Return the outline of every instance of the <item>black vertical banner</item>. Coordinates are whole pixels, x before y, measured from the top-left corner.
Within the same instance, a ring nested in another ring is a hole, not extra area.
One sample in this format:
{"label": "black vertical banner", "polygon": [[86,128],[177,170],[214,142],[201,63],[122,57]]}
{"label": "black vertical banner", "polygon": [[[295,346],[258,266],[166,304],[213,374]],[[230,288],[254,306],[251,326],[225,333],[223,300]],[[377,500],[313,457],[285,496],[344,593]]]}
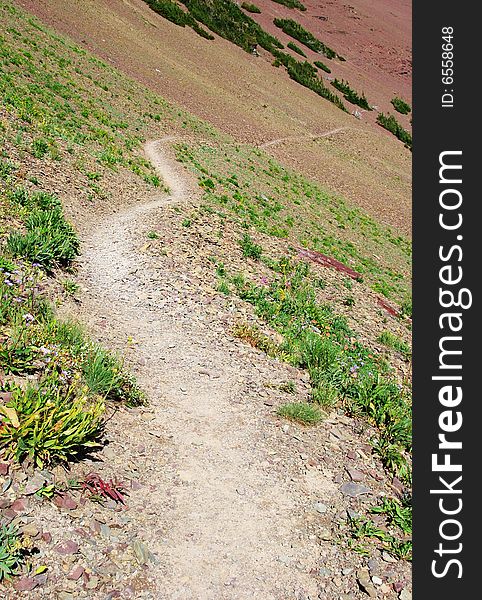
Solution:
{"label": "black vertical banner", "polygon": [[478,44],[482,37],[480,7],[477,3],[441,1],[434,3],[415,0],[413,8],[414,37],[413,41],[414,63],[413,158],[414,312],[413,316],[414,338],[414,532],[413,599],[462,600],[482,597],[482,571],[479,548],[482,537],[482,388],[481,384],[482,366],[482,321],[478,291],[482,274],[481,191],[476,181],[482,176],[482,151],[480,147],[482,115],[479,99],[480,55]]}

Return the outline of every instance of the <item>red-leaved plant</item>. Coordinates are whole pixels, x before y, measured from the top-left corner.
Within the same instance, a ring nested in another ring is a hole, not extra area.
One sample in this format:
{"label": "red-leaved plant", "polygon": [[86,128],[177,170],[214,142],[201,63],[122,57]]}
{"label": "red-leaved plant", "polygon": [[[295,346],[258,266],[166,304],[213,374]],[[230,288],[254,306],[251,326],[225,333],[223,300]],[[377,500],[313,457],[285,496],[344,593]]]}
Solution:
{"label": "red-leaved plant", "polygon": [[82,483],[82,489],[90,494],[90,499],[100,501],[110,499],[125,504],[123,493],[125,493],[126,487],[124,483],[111,479],[108,482],[102,479],[99,474],[92,472],[87,475]]}

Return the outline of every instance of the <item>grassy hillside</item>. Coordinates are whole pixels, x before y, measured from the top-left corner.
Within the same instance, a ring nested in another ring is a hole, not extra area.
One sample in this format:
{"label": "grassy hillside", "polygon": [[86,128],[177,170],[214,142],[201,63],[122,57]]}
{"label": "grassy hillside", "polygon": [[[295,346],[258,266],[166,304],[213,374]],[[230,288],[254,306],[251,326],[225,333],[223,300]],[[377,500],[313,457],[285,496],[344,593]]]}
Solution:
{"label": "grassy hillside", "polygon": [[[215,282],[218,295],[243,304],[249,323],[237,323],[236,336],[309,374],[311,389],[302,406],[286,407],[279,413],[299,421],[316,422],[335,407],[364,419],[374,430],[373,447],[388,472],[410,486],[411,427],[410,423],[409,334],[411,244],[407,239],[376,221],[344,199],[276,161],[261,149],[242,144],[143,87],[10,3],[0,0],[0,19],[5,25],[0,37],[0,294],[0,454],[8,464],[50,469],[59,463],[72,464],[106,442],[102,435],[108,407],[141,405],[146,399],[120,357],[95,343],[78,323],[61,319],[63,307],[75,314],[80,293],[75,271],[82,258],[82,231],[126,203],[142,202],[167,188],[143,153],[143,142],[169,134],[178,137],[173,143],[177,158],[194,176],[202,193],[201,205],[176,207],[171,246],[174,257],[182,254],[184,244],[191,245],[208,279]],[[21,571],[32,551],[32,542],[15,528],[0,534],[0,579]],[[390,538],[387,542],[398,557],[409,558],[409,549]],[[389,316],[377,301],[383,295],[398,316]],[[66,490],[38,488],[40,500]],[[24,485],[15,481],[11,491],[21,497]],[[364,328],[368,314],[373,326]]]}

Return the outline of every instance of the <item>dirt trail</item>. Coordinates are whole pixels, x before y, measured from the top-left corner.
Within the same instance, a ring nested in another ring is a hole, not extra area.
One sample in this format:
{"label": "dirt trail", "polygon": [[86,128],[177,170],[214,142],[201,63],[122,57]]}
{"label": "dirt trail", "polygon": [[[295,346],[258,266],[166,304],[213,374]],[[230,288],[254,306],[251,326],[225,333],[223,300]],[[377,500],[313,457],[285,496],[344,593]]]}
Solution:
{"label": "dirt trail", "polygon": [[[87,290],[82,303],[90,320],[107,319],[110,343],[121,346],[129,336],[134,339],[140,365],[137,376],[149,395],[152,414],[122,414],[116,428],[129,428],[118,432],[116,444],[126,463],[135,462],[140,476],[148,479],[149,486],[132,494],[130,516],[141,529],[144,542],[159,559],[149,570],[150,598],[182,599],[313,599],[318,597],[316,582],[308,572],[317,566],[320,546],[302,533],[299,483],[291,483],[269,467],[265,417],[253,403],[238,401],[246,379],[252,376],[253,363],[233,352],[233,344],[209,320],[199,299],[186,284],[190,275],[169,269],[168,262],[160,264],[137,248],[147,223],[160,217],[166,205],[196,199],[196,189],[181,165],[171,157],[167,139],[146,144],[146,153],[170,189],[170,194],[154,198],[150,203],[131,205],[96,225],[84,241],[83,282]],[[317,481],[317,491],[331,493],[332,481]]]}
{"label": "dirt trail", "polygon": [[309,134],[301,136],[293,136],[278,138],[262,143],[258,147],[263,149],[286,142],[295,141],[293,142],[308,140],[316,140],[322,138],[329,137],[336,134],[349,129],[348,127],[337,127],[339,128],[332,129],[323,133],[317,134]]}

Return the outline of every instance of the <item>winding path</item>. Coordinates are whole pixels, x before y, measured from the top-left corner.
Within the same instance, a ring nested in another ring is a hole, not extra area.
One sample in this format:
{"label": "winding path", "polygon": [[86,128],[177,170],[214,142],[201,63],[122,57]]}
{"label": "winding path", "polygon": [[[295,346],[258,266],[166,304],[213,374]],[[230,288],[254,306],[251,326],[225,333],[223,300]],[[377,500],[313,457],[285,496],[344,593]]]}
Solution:
{"label": "winding path", "polygon": [[96,225],[84,241],[83,281],[86,288],[84,307],[91,319],[108,318],[110,343],[121,345],[127,337],[134,338],[139,361],[138,378],[150,397],[152,412],[147,423],[143,415],[121,415],[116,427],[128,429],[119,433],[119,449],[124,443],[125,461],[136,463],[141,478],[148,479],[149,487],[132,494],[130,515],[136,522],[148,547],[158,558],[147,574],[153,599],[210,600],[235,599],[284,600],[318,598],[316,582],[308,572],[318,564],[319,548],[316,542],[300,535],[300,491],[271,469],[267,457],[265,417],[253,403],[238,401],[246,379],[252,374],[253,364],[233,353],[233,345],[206,319],[205,308],[185,286],[189,274],[173,271],[167,260],[161,264],[138,249],[140,235],[152,220],[162,221],[163,209],[169,204],[196,198],[197,191],[181,165],[174,160],[168,147],[172,137],[146,144],[145,151],[170,190],[169,195],[155,197],[149,203],[131,205]]}
{"label": "winding path", "polygon": [[349,128],[347,127],[340,127],[318,134],[309,134],[301,136],[291,136],[282,138],[278,138],[262,143],[258,147],[263,149],[286,142],[294,141],[315,140],[331,136],[346,130]]}

